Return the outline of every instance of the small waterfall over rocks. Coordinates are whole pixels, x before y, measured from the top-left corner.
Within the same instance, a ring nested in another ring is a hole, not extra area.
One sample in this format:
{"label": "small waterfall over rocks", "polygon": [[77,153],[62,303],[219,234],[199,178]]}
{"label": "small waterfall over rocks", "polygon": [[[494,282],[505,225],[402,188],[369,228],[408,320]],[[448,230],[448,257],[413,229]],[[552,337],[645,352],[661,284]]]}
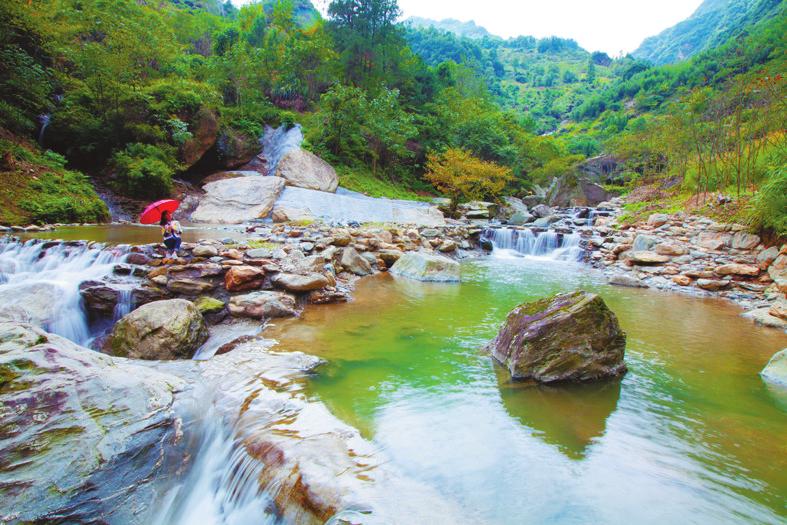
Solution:
{"label": "small waterfall over rocks", "polygon": [[581,236],[576,233],[562,233],[552,230],[538,232],[528,228],[521,229],[507,228],[489,228],[483,232],[483,238],[491,242],[497,255],[511,255],[541,257],[555,260],[576,261],[581,260],[584,254],[584,250],[580,245]]}
{"label": "small waterfall over rocks", "polygon": [[45,132],[50,122],[51,118],[50,114],[42,114],[38,116],[38,120],[40,125],[40,127],[38,135],[37,140],[40,146],[44,147],[44,142]]}
{"label": "small waterfall over rocks", "polygon": [[274,175],[279,161],[289,151],[300,147],[304,139],[302,129],[300,124],[296,124],[288,129],[285,124],[277,128],[266,126],[261,142],[263,147],[262,154],[266,161],[267,175]]}
{"label": "small waterfall over rocks", "polygon": [[[13,239],[0,239],[0,317],[32,322],[41,326],[46,330],[83,345],[89,343],[91,336],[79,289],[80,283],[90,280],[98,280],[110,274],[117,263],[121,262],[129,250],[126,246],[108,248],[103,245],[90,243],[31,240],[23,243]],[[128,297],[118,305],[117,316],[131,309],[130,289]]]}

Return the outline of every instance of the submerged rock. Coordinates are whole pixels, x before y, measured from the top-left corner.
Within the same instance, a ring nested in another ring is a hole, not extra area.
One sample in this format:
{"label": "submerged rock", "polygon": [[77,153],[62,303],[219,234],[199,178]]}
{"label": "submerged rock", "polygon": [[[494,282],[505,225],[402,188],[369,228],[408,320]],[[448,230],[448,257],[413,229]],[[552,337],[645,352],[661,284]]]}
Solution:
{"label": "submerged rock", "polygon": [[157,360],[188,359],[192,357],[194,352],[208,337],[208,331],[201,313],[195,304],[183,299],[173,299],[145,304],[124,317],[116,324],[111,335],[107,341],[107,349],[112,355],[142,359]]}
{"label": "submerged rock", "polygon": [[771,383],[777,384],[787,388],[787,349],[784,349],[774,354],[760,374],[762,378]]}
{"label": "submerged rock", "polygon": [[573,381],[586,381],[618,376],[626,371],[624,359],[626,336],[619,326],[617,318],[598,295],[582,291],[577,291],[520,305],[511,312],[499,333],[488,347],[493,357],[508,369],[514,379],[530,379],[542,382]]}
{"label": "submerged rock", "polygon": [[409,252],[402,255],[391,268],[390,272],[395,275],[420,281],[431,282],[460,282],[460,266],[458,262],[443,256],[421,252]]}
{"label": "submerged rock", "polygon": [[0,436],[0,513],[13,512],[12,516],[0,515],[0,521],[18,523],[107,523],[142,524],[150,522],[145,510],[157,495],[152,483],[168,480],[178,469],[183,454],[172,452],[180,437],[181,420],[176,409],[175,394],[187,385],[179,378],[80,347],[63,338],[28,325],[0,323]]}

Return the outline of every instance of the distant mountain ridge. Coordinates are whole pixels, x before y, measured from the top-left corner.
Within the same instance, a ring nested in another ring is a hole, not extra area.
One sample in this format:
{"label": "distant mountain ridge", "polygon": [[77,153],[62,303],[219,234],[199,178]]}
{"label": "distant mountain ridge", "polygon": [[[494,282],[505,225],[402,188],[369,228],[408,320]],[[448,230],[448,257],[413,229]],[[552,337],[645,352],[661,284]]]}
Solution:
{"label": "distant mountain ridge", "polygon": [[689,18],[664,31],[657,35],[645,39],[637,50],[632,53],[634,57],[650,61],[657,65],[672,63],[684,60],[698,53],[722,44],[729,39],[743,34],[754,25],[777,16],[785,16],[783,0],[705,0]]}
{"label": "distant mountain ridge", "polygon": [[441,20],[436,20],[414,16],[405,20],[405,24],[409,25],[414,28],[433,28],[453,33],[458,36],[463,37],[477,39],[488,37],[495,37],[486,28],[477,25],[474,21],[462,22],[458,20],[449,18]]}

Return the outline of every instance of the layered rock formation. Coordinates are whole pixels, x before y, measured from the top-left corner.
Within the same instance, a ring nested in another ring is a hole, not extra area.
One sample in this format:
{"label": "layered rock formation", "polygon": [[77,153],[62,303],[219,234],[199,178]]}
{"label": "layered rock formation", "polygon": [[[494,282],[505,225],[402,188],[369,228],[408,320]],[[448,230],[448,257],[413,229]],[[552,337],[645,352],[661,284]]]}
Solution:
{"label": "layered rock formation", "polygon": [[246,176],[210,182],[204,186],[205,195],[192,215],[191,220],[195,222],[222,224],[238,224],[267,217],[270,213],[285,184],[283,179],[276,177]]}

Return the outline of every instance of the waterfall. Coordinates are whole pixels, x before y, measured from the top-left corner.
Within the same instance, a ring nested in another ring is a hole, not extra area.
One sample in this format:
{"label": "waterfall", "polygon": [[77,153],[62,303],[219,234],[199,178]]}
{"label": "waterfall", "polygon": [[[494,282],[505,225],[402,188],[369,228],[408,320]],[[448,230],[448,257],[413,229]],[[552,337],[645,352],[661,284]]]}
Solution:
{"label": "waterfall", "polygon": [[293,149],[300,147],[303,141],[303,133],[300,125],[296,125],[288,129],[284,124],[278,128],[266,127],[262,138],[263,154],[267,163],[266,167],[268,175],[274,175],[278,163],[285,153]]}
{"label": "waterfall", "polygon": [[133,304],[132,290],[129,288],[121,288],[118,290],[119,294],[118,301],[113,312],[113,322],[115,322],[131,312]]}
{"label": "waterfall", "polygon": [[581,236],[575,233],[562,234],[552,230],[536,233],[529,229],[496,228],[485,230],[483,234],[484,238],[492,242],[496,254],[504,256],[510,255],[540,257],[556,260],[577,261],[582,258],[584,251],[580,244]]}
{"label": "waterfall", "polygon": [[50,122],[51,118],[49,114],[42,114],[38,116],[38,120],[40,125],[40,128],[38,136],[38,142],[40,146],[44,147],[44,137],[45,131]]}
{"label": "waterfall", "polygon": [[[79,344],[87,344],[91,337],[79,290],[80,283],[87,280],[98,280],[111,273],[113,268],[127,254],[127,247],[107,248],[101,245],[76,242],[72,243],[32,240],[23,243],[12,239],[0,239],[0,313],[18,318],[28,318],[32,321],[41,324],[44,329],[67,338]],[[120,312],[130,307],[130,294],[127,303],[118,306]]]}

